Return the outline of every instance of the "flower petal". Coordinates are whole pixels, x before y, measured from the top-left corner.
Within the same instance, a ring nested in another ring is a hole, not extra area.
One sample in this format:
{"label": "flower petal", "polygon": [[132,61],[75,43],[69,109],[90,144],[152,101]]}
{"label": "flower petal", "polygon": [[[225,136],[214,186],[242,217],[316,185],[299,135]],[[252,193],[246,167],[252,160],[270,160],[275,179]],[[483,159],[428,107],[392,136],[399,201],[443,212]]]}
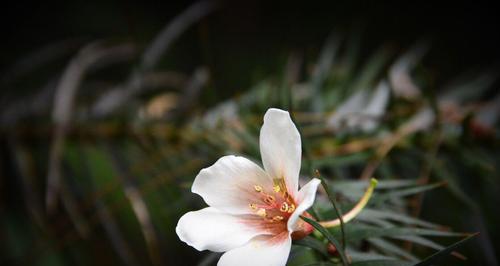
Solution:
{"label": "flower petal", "polygon": [[287,226],[289,232],[297,231],[298,227],[298,223],[299,216],[313,205],[315,199],[316,193],[318,187],[321,182],[318,178],[314,178],[305,185],[301,189],[298,194],[298,206],[289,218]]}
{"label": "flower petal", "polygon": [[176,233],[182,241],[200,251],[205,250],[209,250],[217,252],[223,252],[243,245],[256,236],[261,233],[251,227],[245,225],[240,217],[233,215],[226,214],[212,207],[208,207],[201,210],[187,213],[180,218],[176,228]]}
{"label": "flower petal", "polygon": [[248,214],[253,213],[248,204],[255,202],[258,195],[253,187],[257,185],[266,188],[272,188],[272,181],[268,175],[257,165],[244,157],[234,156],[224,156],[211,166],[201,170],[195,179],[192,188],[192,192],[200,195],[209,206],[214,207],[222,211],[234,214]]}
{"label": "flower petal", "polygon": [[269,266],[283,266],[286,264],[291,248],[291,239],[288,233],[284,233],[277,236],[262,236],[254,238],[244,246],[226,252],[220,259],[217,266],[231,266],[235,265],[246,266],[262,265]]}
{"label": "flower petal", "polygon": [[341,130],[352,127],[358,124],[359,116],[361,111],[368,101],[369,95],[366,90],[358,90],[347,99],[337,108],[333,114],[328,117],[327,122],[327,126],[335,130]]}
{"label": "flower petal", "polygon": [[271,177],[276,179],[280,178],[284,178],[288,191],[291,195],[295,195],[298,190],[298,180],[301,164],[301,142],[300,135],[292,120],[288,112],[282,110],[270,108],[264,116],[264,123],[260,132],[260,150],[264,168]]}
{"label": "flower petal", "polygon": [[367,116],[367,119],[361,119],[359,126],[364,132],[369,132],[374,130],[379,125],[380,121],[379,121],[386,111],[390,96],[390,89],[386,81],[381,81],[376,88],[371,97],[371,99],[363,110],[363,114]]}

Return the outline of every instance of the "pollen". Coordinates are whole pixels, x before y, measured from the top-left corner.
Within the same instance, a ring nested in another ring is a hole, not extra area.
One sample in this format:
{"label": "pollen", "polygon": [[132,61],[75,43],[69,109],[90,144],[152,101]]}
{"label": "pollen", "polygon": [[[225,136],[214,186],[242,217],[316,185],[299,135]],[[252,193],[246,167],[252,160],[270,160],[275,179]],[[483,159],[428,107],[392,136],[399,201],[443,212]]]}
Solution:
{"label": "pollen", "polygon": [[259,184],[253,184],[253,189],[256,193],[253,195],[251,200],[248,205],[254,215],[261,218],[263,223],[271,223],[275,226],[286,228],[286,224],[291,215],[295,210],[296,208],[294,199],[288,192],[284,179],[275,179],[272,187],[265,187]]}
{"label": "pollen", "polygon": [[287,202],[283,202],[280,208],[280,211],[283,212],[288,212],[289,208],[289,206]]}
{"label": "pollen", "polygon": [[262,208],[260,208],[256,213],[258,216],[263,217],[263,218],[267,216],[266,210]]}
{"label": "pollen", "polygon": [[260,192],[264,191],[263,190],[262,186],[258,185],[254,185],[254,187],[255,191],[260,193]]}
{"label": "pollen", "polygon": [[275,216],[271,219],[274,221],[281,221],[285,218],[282,216]]}

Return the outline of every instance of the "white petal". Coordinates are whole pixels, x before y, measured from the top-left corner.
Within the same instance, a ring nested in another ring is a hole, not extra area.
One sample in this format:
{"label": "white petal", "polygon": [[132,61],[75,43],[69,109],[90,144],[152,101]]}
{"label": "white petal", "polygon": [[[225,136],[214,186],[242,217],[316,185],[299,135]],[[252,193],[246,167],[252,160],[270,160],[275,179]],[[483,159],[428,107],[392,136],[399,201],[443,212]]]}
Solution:
{"label": "white petal", "polygon": [[224,156],[211,166],[201,170],[195,179],[192,188],[192,192],[200,195],[205,201],[210,206],[232,214],[247,214],[252,213],[249,204],[253,202],[258,195],[254,189],[254,186],[258,185],[264,188],[272,188],[272,179],[257,165],[244,157],[234,156]]}
{"label": "white petal", "polygon": [[411,133],[423,130],[426,130],[430,128],[435,119],[435,114],[431,107],[429,106],[425,106],[417,113],[402,125],[400,127],[400,131],[402,132]]}
{"label": "white petal", "polygon": [[365,106],[368,100],[369,95],[367,90],[358,90],[342,103],[328,119],[327,122],[327,126],[333,129],[337,130],[341,130],[345,125],[348,128],[352,127],[356,125],[362,110]]}
{"label": "white petal", "polygon": [[378,85],[375,90],[371,96],[371,99],[363,111],[366,114],[371,116],[378,117],[384,114],[387,106],[390,94],[390,90],[388,85],[386,81],[381,81]]}
{"label": "white petal", "polygon": [[381,81],[373,93],[371,97],[372,97],[370,101],[362,112],[366,115],[366,119],[362,120],[359,125],[363,131],[368,132],[372,131],[378,126],[380,118],[384,115],[387,105],[389,101],[390,94],[390,90],[388,85],[386,81]]}
{"label": "white petal", "polygon": [[286,264],[291,248],[291,239],[288,233],[284,235],[280,235],[277,237],[283,238],[278,241],[274,241],[271,236],[263,237],[258,237],[253,239],[248,243],[242,247],[231,250],[222,255],[218,263],[218,266],[232,266],[236,265],[241,266],[252,266],[256,265],[269,266],[283,266]]}
{"label": "white petal", "polygon": [[316,193],[318,187],[321,182],[318,178],[314,178],[305,185],[301,189],[298,194],[298,206],[294,212],[290,217],[287,225],[289,232],[297,231],[297,222],[301,214],[308,209],[313,205],[315,199]]}
{"label": "white petal", "polygon": [[295,195],[298,190],[298,180],[301,164],[301,141],[299,132],[292,121],[288,112],[282,110],[270,108],[264,116],[264,123],[260,132],[260,148],[263,164],[266,171],[272,178],[284,178],[288,191],[291,195]]}
{"label": "white petal", "polygon": [[198,211],[189,212],[182,216],[179,221],[176,228],[176,233],[182,241],[200,251],[205,250],[210,250],[216,252],[223,252],[243,245],[256,236],[260,234],[258,231],[244,224],[243,219],[237,216],[223,213],[214,208],[209,207]]}
{"label": "white petal", "polygon": [[428,51],[429,45],[421,42],[417,44],[395,61],[395,63],[390,67],[389,72],[389,79],[393,92],[396,97],[401,97],[409,99],[413,99],[420,96],[421,94],[420,88],[416,84],[412,77],[412,72],[417,64],[425,54]]}

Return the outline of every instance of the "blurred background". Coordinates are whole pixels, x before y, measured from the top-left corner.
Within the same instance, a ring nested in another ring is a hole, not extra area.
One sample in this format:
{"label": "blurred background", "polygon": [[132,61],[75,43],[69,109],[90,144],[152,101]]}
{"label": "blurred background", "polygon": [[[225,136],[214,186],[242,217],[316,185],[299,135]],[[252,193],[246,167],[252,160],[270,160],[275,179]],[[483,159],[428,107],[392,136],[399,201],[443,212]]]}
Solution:
{"label": "blurred background", "polygon": [[[258,137],[263,115],[270,106],[289,110],[301,132],[304,144],[303,180],[307,180],[317,168],[328,179],[343,210],[348,210],[362,190],[363,180],[373,176],[383,181],[378,198],[364,217],[352,224],[352,238],[345,234],[354,261],[369,263],[372,258],[361,253],[405,263],[420,260],[460,239],[440,232],[481,233],[459,249],[460,254],[440,262],[444,265],[497,265],[500,243],[498,205],[500,192],[499,168],[500,60],[499,15],[490,3],[455,3],[440,7],[432,4],[358,1],[293,3],[281,1],[150,1],[77,1],[56,2],[17,1],[2,5],[0,18],[3,29],[0,58],[0,265],[215,265],[219,254],[197,251],[178,240],[174,228],[181,214],[206,206],[189,188],[198,171],[227,154],[241,154],[259,162]],[[320,261],[337,262],[303,245],[295,245],[289,263],[293,265],[307,265]],[[318,201],[319,216],[334,216],[322,191]],[[419,227],[435,230],[423,235],[412,230]],[[388,227],[405,230],[388,233]]]}

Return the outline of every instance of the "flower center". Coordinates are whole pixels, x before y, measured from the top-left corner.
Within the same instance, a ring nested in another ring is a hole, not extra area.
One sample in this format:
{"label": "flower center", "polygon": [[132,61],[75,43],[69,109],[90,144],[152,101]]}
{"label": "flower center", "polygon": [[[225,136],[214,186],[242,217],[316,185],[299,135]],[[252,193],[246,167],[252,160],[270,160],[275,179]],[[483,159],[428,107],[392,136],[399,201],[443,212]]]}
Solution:
{"label": "flower center", "polygon": [[256,202],[252,202],[248,205],[254,212],[257,215],[267,222],[271,223],[286,222],[290,216],[295,210],[296,206],[293,199],[288,192],[285,184],[284,179],[275,179],[274,184],[272,189],[265,190],[261,185],[253,185],[254,192],[257,193]]}

